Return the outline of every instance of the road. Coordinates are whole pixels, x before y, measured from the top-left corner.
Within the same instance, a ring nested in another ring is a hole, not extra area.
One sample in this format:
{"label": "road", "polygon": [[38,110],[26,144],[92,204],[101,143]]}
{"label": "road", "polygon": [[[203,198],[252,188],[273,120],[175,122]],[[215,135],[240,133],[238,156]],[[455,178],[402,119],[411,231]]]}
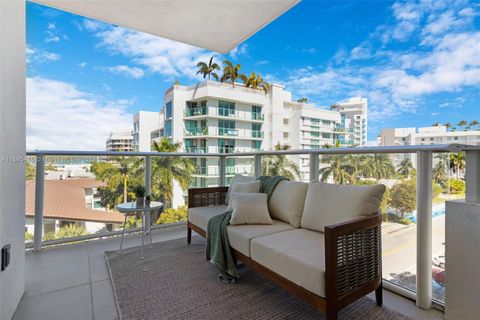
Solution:
{"label": "road", "polygon": [[[416,225],[412,225],[385,235],[383,238],[383,278],[388,279],[395,278],[401,281],[405,285],[414,289],[415,287],[416,261]],[[433,257],[440,255],[444,255],[444,251],[445,233],[445,216],[433,218],[432,227],[432,251]]]}

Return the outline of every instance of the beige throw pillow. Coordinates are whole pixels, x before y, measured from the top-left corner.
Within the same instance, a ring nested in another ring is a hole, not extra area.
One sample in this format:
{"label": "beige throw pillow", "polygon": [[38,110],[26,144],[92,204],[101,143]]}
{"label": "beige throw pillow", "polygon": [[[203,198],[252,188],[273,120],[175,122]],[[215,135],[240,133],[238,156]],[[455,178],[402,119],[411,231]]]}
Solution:
{"label": "beige throw pillow", "polygon": [[242,174],[236,174],[232,179],[230,183],[230,186],[227,193],[225,201],[225,205],[229,203],[229,199],[231,192],[231,188],[234,184],[239,183],[246,182],[250,182],[255,181],[255,177],[246,176],[240,175]]}
{"label": "beige throw pillow", "polygon": [[232,208],[232,214],[230,222],[231,225],[258,224],[264,224],[268,225],[274,223],[270,217],[267,204],[267,195],[264,193],[232,193],[230,204]]}
{"label": "beige throw pillow", "polygon": [[329,184],[318,182],[310,183],[301,220],[301,227],[304,228],[324,232],[325,226],[331,225],[359,218],[368,215],[376,214],[380,206],[385,190],[385,186],[380,184],[378,185],[360,186]]}
{"label": "beige throw pillow", "polygon": [[[236,193],[259,193],[260,185],[260,181],[254,181],[250,182],[238,182],[233,185],[230,187],[231,191],[231,194]],[[230,204],[229,202],[228,209],[228,211],[232,209]]]}
{"label": "beige throw pillow", "polygon": [[293,181],[281,181],[276,187],[272,194],[268,204],[271,217],[288,223],[294,227],[299,229],[302,214],[304,207],[305,200],[309,185],[309,183]]}

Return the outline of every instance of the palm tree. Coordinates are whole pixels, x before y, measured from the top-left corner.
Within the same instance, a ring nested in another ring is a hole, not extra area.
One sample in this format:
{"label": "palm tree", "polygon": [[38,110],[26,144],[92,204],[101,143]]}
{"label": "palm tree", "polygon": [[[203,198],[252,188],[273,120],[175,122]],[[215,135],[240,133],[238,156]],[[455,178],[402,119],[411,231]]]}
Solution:
{"label": "palm tree", "polygon": [[436,127],[441,126],[441,123],[439,122],[434,122],[436,123],[432,124],[432,126]]}
{"label": "palm tree", "polygon": [[410,172],[414,169],[411,161],[409,158],[405,158],[407,159],[402,160],[398,166],[397,171],[400,175],[407,177],[411,176],[410,175]]}
{"label": "palm tree", "polygon": [[322,157],[322,162],[330,165],[319,170],[320,180],[324,182],[328,180],[331,175],[333,183],[348,184],[355,184],[355,178],[352,173],[354,169],[349,163],[345,161],[345,157],[337,155],[331,155]]}
{"label": "palm tree", "polygon": [[270,89],[270,84],[269,84],[263,80],[263,78],[259,75],[252,72],[248,78],[246,78],[245,83],[245,87],[248,87],[254,89],[260,89],[264,91],[266,93],[268,93]]}
{"label": "palm tree", "polygon": [[468,124],[468,122],[464,120],[462,120],[458,122],[457,125],[457,126],[462,127],[467,126]]}
{"label": "palm tree", "polygon": [[[154,197],[162,199],[165,207],[171,206],[173,195],[174,181],[177,181],[180,185],[182,189],[187,189],[190,184],[192,176],[196,168],[190,159],[180,157],[160,156],[162,157],[155,157],[152,162],[152,193]],[[181,147],[181,143],[171,143],[168,138],[163,138],[159,143],[154,142],[153,147],[156,152],[177,152]]]}
{"label": "palm tree", "polygon": [[[120,185],[123,191],[123,201],[125,204],[128,200],[128,188],[129,180],[138,183],[141,175],[142,170],[141,159],[133,157],[117,157],[111,162],[104,162],[100,163],[96,162],[92,164],[92,171],[95,175],[96,179],[107,183],[108,188],[116,194],[117,194]],[[118,196],[115,196],[113,206],[120,200]]]}
{"label": "palm tree", "polygon": [[220,66],[216,63],[213,62],[214,57],[212,56],[209,61],[208,64],[204,62],[198,62],[197,65],[198,70],[196,74],[202,74],[204,79],[208,76],[209,81],[211,76],[216,80],[218,81],[218,74],[214,71],[216,70],[220,70]]}
{"label": "palm tree", "polygon": [[443,125],[446,127],[447,131],[451,128],[452,128],[452,126],[450,122],[448,122]]}
{"label": "palm tree", "polygon": [[244,74],[240,73],[241,65],[236,63],[235,67],[229,60],[226,60],[222,63],[224,63],[223,74],[220,80],[222,82],[227,82],[231,83],[234,88],[236,83],[237,79],[241,79],[244,82],[246,82],[247,78]]}
{"label": "palm tree", "polygon": [[465,167],[465,154],[462,152],[458,153],[451,153],[450,156],[450,168],[454,170],[452,171],[456,174],[458,180],[460,176],[460,171],[464,169]]}
{"label": "palm tree", "polygon": [[446,167],[445,162],[441,160],[434,166],[434,167],[432,171],[433,178],[435,182],[443,186],[444,186],[446,179],[447,181]]}
{"label": "palm tree", "polygon": [[367,158],[366,170],[369,175],[377,180],[388,178],[392,177],[395,173],[395,168],[393,164],[388,155],[384,154],[376,154]]}
{"label": "palm tree", "polygon": [[472,120],[469,124],[470,127],[475,127],[479,126],[480,123],[476,120]]}
{"label": "palm tree", "polygon": [[303,97],[301,98],[300,98],[296,101],[299,103],[308,103],[308,99],[307,97]]}
{"label": "palm tree", "polygon": [[[294,162],[290,160],[284,155],[276,155],[274,156],[267,156],[263,158],[262,169],[262,175],[267,176],[272,176],[277,175],[284,176],[290,180],[294,180],[300,177],[300,171],[298,165]],[[278,151],[287,150],[291,149],[289,145],[282,145],[279,143],[273,148]]]}

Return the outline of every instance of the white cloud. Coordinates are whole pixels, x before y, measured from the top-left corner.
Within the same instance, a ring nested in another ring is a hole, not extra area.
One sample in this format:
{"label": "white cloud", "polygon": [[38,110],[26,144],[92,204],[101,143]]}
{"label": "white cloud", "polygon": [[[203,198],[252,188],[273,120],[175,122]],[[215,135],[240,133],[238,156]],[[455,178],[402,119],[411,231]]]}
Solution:
{"label": "white cloud", "polygon": [[62,150],[105,150],[105,139],[111,131],[128,131],[131,126],[132,116],[124,109],[127,102],[123,101],[101,103],[95,96],[79,90],[73,85],[68,83],[39,77],[35,77],[26,79],[27,89],[27,149],[32,150],[37,149]]}
{"label": "white cloud", "polygon": [[108,25],[102,22],[96,20],[88,19],[84,19],[82,23],[82,26],[88,31],[93,32],[108,28]]}
{"label": "white cloud", "polygon": [[29,63],[39,63],[49,61],[57,61],[61,59],[61,55],[32,47],[32,46],[27,45],[26,52],[26,62]]}
{"label": "white cloud", "polygon": [[99,46],[107,49],[113,54],[120,54],[131,59],[136,64],[146,67],[149,71],[173,78],[182,76],[192,78],[196,78],[196,64],[200,61],[208,61],[214,53],[206,50],[163,38],[119,27],[112,27],[96,33],[96,35],[100,40]]}
{"label": "white cloud", "polygon": [[141,69],[137,67],[131,67],[124,65],[120,65],[116,66],[105,68],[109,71],[115,74],[122,75],[136,79],[142,78],[144,75],[144,71]]}
{"label": "white cloud", "polygon": [[79,67],[83,69],[84,68],[86,67],[87,63],[86,62],[82,62],[78,64]]}
{"label": "white cloud", "polygon": [[232,59],[237,59],[243,56],[248,56],[248,44],[244,43],[242,44],[241,44],[230,51],[229,54]]}
{"label": "white cloud", "polygon": [[46,43],[49,43],[53,42],[58,43],[60,41],[60,37],[57,36],[52,34],[49,34],[49,35],[45,40]]}
{"label": "white cloud", "polygon": [[54,23],[48,23],[47,29],[48,28],[50,30],[54,30],[56,27]]}

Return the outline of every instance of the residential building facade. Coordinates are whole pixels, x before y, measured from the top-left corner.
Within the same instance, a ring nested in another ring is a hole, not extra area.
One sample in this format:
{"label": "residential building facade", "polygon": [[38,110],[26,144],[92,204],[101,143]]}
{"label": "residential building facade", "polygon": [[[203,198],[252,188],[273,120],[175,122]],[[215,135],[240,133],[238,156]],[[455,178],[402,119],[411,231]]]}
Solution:
{"label": "residential building facade", "polygon": [[106,151],[121,152],[129,152],[133,151],[133,140],[132,133],[130,132],[120,132],[114,133],[112,132],[106,141]]}
{"label": "residential building facade", "polygon": [[158,112],[140,111],[134,115],[133,122],[132,142],[133,146],[133,151],[147,152],[151,151],[152,137],[152,132],[156,130],[160,127],[160,115]]}
{"label": "residential building facade", "polygon": [[[342,145],[354,145],[353,141],[359,141],[358,145],[363,145],[366,137],[358,137],[348,130],[355,125],[354,121],[357,114],[361,116],[360,122],[366,123],[366,99],[361,99],[362,107],[346,105],[340,110],[330,110],[303,103],[292,101],[292,94],[279,85],[273,84],[269,93],[245,87],[239,84],[235,85],[211,81],[205,81],[193,86],[175,85],[165,92],[164,99],[165,104],[160,113],[160,125],[150,131],[150,139],[154,141],[165,136],[172,141],[180,141],[185,152],[198,153],[226,153],[249,152],[274,149],[277,144],[288,144],[293,149],[311,149],[320,148],[327,144],[334,145],[337,141]],[[218,185],[218,159],[198,158],[194,186],[203,187]],[[253,157],[228,157],[227,162],[226,175],[228,180],[236,174],[253,174]],[[308,179],[308,157],[296,156],[291,159],[299,164],[303,179]],[[134,127],[142,129],[141,119]]]}
{"label": "residential building facade", "polygon": [[[432,127],[422,127],[417,129],[413,127],[409,128],[383,128],[380,135],[377,139],[377,144],[380,146],[397,146],[420,145],[449,144],[455,143],[473,145],[480,145],[480,131],[476,130],[460,131],[448,131],[447,127],[443,126],[436,126]],[[415,163],[415,154],[406,154],[404,155],[393,155],[392,160],[397,164],[407,157],[411,159]]]}
{"label": "residential building facade", "polygon": [[338,128],[340,130],[345,130],[345,135],[339,135],[339,138],[342,144],[360,146],[366,146],[367,142],[368,122],[368,102],[366,98],[358,97],[353,97],[346,101],[337,103],[334,105],[334,109],[340,112],[341,116],[341,122]]}

